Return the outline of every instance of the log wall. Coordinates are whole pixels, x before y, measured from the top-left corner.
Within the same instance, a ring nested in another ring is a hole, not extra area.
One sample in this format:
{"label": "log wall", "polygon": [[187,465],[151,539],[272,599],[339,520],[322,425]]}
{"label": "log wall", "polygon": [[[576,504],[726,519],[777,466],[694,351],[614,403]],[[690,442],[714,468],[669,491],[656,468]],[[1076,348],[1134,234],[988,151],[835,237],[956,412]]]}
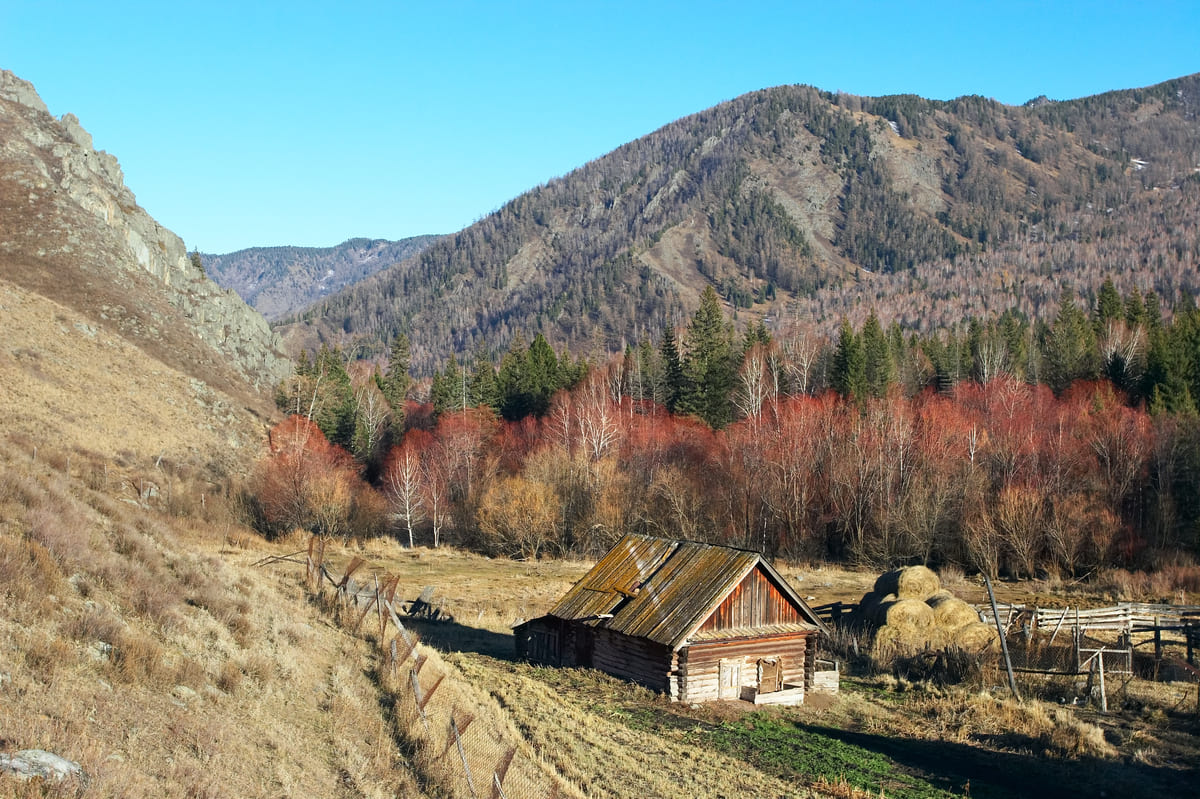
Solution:
{"label": "log wall", "polygon": [[676,683],[671,677],[676,668],[676,653],[666,646],[646,639],[630,637],[601,628],[596,628],[590,666],[612,675],[638,683],[654,690],[668,693],[674,698],[678,698]]}
{"label": "log wall", "polygon": [[682,701],[699,702],[719,699],[720,664],[723,659],[742,659],[741,685],[745,687],[757,687],[756,668],[758,659],[781,658],[785,687],[807,687],[811,681],[807,676],[811,668],[809,664],[809,637],[815,638],[815,633],[800,633],[793,635],[768,639],[752,639],[694,644],[681,650],[679,666],[679,697]]}

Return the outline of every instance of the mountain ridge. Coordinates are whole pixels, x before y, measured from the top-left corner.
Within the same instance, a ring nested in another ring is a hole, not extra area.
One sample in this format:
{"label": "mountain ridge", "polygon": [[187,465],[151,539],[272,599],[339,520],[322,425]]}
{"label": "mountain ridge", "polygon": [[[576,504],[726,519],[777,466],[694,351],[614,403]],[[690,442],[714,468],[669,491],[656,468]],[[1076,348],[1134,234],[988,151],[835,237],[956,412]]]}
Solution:
{"label": "mountain ridge", "polygon": [[[833,327],[841,317],[863,317],[871,305],[881,305],[881,317],[915,329],[958,315],[957,322],[1000,302],[1037,315],[1067,279],[1086,297],[1112,272],[1123,290],[1133,282],[1166,296],[1195,289],[1193,247],[1158,247],[1145,220],[1174,216],[1194,220],[1197,205],[1189,182],[1200,162],[1196,111],[1200,77],[1192,75],[1142,89],[1120,90],[1073,100],[1010,107],[978,96],[938,102],[906,94],[868,99],[796,85],[757,91],[676,121],[514,199],[467,229],[441,239],[417,256],[315,304],[277,327],[293,349],[348,342],[377,355],[397,331],[410,335],[415,370],[429,374],[451,352],[502,351],[517,333],[543,332],[554,346],[610,351],[686,319],[705,284],[717,286],[729,309],[748,319],[767,317]],[[1133,257],[1164,248],[1162,265],[1138,275],[1127,266]],[[1003,289],[981,303],[978,290],[961,291],[959,274]],[[920,295],[925,291],[942,300],[927,320]],[[1166,236],[1185,235],[1176,222]]]}
{"label": "mountain ridge", "polygon": [[303,247],[291,246],[251,247],[225,254],[200,254],[204,267],[221,286],[234,290],[269,321],[274,321],[365,278],[382,269],[414,256],[438,239],[439,235],[420,235],[397,240],[373,239],[362,237],[352,238],[332,247]]}

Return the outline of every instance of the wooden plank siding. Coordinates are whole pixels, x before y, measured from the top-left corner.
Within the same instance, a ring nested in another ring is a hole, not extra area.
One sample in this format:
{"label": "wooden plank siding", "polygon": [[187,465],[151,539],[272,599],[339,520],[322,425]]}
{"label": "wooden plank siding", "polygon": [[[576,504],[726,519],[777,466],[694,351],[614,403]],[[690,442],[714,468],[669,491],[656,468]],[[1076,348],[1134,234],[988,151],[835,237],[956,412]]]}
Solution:
{"label": "wooden plank siding", "polygon": [[677,668],[677,654],[667,646],[642,638],[638,638],[600,628],[593,631],[595,635],[590,664],[582,663],[578,665],[589,665],[611,675],[632,681],[654,690],[669,693],[673,698],[677,698],[677,690],[671,677]]}
{"label": "wooden plank siding", "polygon": [[[747,696],[758,701],[795,702],[813,685],[817,636],[827,630],[821,620],[777,571],[756,552],[685,541],[672,541],[633,534],[625,536],[544,616],[515,627],[518,656],[553,665],[591,667],[668,694],[674,699],[695,702]],[[759,686],[760,660],[766,677]]]}
{"label": "wooden plank siding", "polygon": [[741,686],[757,688],[757,664],[760,659],[779,658],[782,669],[784,688],[807,688],[806,677],[809,661],[809,637],[815,637],[815,633],[798,633],[774,638],[716,641],[693,644],[680,651],[678,699],[688,702],[704,702],[718,699],[721,661],[733,659],[742,661]]}
{"label": "wooden plank siding", "polygon": [[761,567],[756,567],[743,579],[700,627],[698,632],[704,632],[735,629],[755,628],[784,623],[802,623],[807,621],[774,584],[768,578]]}

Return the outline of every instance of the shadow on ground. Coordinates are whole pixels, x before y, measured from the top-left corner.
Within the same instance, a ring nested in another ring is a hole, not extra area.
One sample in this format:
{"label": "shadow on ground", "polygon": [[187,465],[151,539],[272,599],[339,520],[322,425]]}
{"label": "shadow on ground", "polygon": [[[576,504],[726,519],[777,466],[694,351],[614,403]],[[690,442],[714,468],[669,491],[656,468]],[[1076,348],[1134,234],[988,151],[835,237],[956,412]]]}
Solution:
{"label": "shadow on ground", "polygon": [[485,655],[499,660],[516,661],[514,636],[510,633],[500,633],[489,630],[468,626],[457,621],[432,621],[413,618],[404,619],[404,623],[418,635],[423,642],[437,649],[444,651],[467,652]]}

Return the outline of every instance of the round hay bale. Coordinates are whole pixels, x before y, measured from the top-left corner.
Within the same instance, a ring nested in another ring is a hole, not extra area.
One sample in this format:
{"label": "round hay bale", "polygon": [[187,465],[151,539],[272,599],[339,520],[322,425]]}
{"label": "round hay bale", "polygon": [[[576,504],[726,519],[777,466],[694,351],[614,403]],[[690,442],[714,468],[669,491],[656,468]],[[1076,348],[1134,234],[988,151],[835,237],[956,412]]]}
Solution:
{"label": "round hay bale", "polygon": [[996,628],[991,624],[975,621],[955,630],[951,638],[951,644],[965,651],[978,653],[998,646],[998,636]]}
{"label": "round hay bale", "polygon": [[864,594],[858,605],[856,612],[856,619],[860,621],[865,621],[874,622],[874,615],[880,603],[881,596],[872,591]]}
{"label": "round hay bale", "polygon": [[901,569],[898,579],[897,596],[903,599],[914,599],[923,601],[937,593],[941,586],[937,574],[927,567],[923,566],[911,566]]}
{"label": "round hay bale", "polygon": [[934,594],[926,599],[925,601],[932,606],[936,600],[948,598],[955,598],[953,594],[948,590],[944,588],[940,589]]}
{"label": "round hay bale", "polygon": [[948,631],[955,631],[969,624],[981,621],[978,612],[964,601],[955,597],[936,595],[925,602],[932,608],[934,624],[941,629]]}
{"label": "round hay bale", "polygon": [[910,642],[907,636],[907,631],[897,627],[884,626],[877,629],[872,645],[872,656],[877,660],[887,660],[898,655],[907,654],[919,647]]}
{"label": "round hay bale", "polygon": [[921,600],[903,598],[879,607],[880,621],[888,626],[904,627],[920,631],[923,636],[934,626],[934,614],[932,608]]}
{"label": "round hay bale", "polygon": [[894,594],[888,594],[880,597],[871,612],[870,620],[877,625],[881,626],[886,624],[885,612],[887,607],[899,600]]}
{"label": "round hay bale", "polygon": [[924,566],[910,566],[883,573],[876,581],[874,591],[879,594],[895,593],[899,599],[915,599],[923,601],[936,593],[940,588],[940,581],[936,573]]}
{"label": "round hay bale", "polygon": [[900,569],[885,572],[878,577],[874,583],[873,592],[881,596],[891,593],[895,594],[898,584],[898,580]]}

